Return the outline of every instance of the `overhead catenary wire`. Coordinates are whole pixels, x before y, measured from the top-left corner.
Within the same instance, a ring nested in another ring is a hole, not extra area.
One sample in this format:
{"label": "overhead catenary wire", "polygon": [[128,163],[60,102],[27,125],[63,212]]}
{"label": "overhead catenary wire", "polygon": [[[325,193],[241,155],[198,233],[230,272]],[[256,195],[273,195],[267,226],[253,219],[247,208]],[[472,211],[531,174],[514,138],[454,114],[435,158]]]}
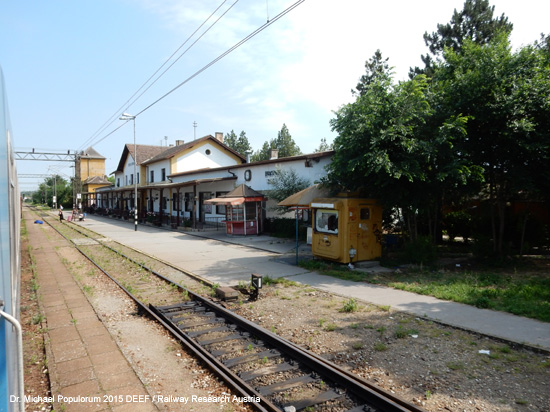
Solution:
{"label": "overhead catenary wire", "polygon": [[158,79],[163,75],[188,51],[208,32],[211,28],[233,8],[239,0],[236,0],[214,23],[194,41],[171,65],[152,83],[134,100],[134,102],[146,92],[154,84],[155,84]]}
{"label": "overhead catenary wire", "polygon": [[298,1],[258,28],[233,46],[197,71],[175,87],[155,101],[137,113],[135,117],[143,113],[159,102],[178,89],[222,59],[251,39],[259,33],[288,13],[306,0],[298,0]]}
{"label": "overhead catenary wire", "polygon": [[[126,111],[151,87],[178,61],[209,31],[218,23],[221,18],[227,14],[227,12],[233,8],[239,0],[237,0],[215,21],[185,50],[150,84],[151,81],[161,70],[204,26],[220,9],[228,0],[223,0],[221,4],[202,22],[192,34],[187,37],[187,38],[143,84],[136,90],[128,100],[124,103],[101,125],[99,129],[95,132],[81,145],[79,149],[83,149],[90,142],[116,121],[121,113]],[[136,97],[141,90],[149,84],[149,86],[140,94]],[[99,141],[110,135],[120,128],[117,128]],[[93,145],[94,143],[89,144]]]}
{"label": "overhead catenary wire", "polygon": [[[222,59],[238,48],[284,16],[304,2],[306,0],[298,0],[273,18],[255,30],[240,41],[190,76],[182,82],[156,100],[134,115],[136,117],[142,114],[184,85]],[[94,144],[97,144],[104,140],[126,124],[126,121],[124,123],[95,142]]]}

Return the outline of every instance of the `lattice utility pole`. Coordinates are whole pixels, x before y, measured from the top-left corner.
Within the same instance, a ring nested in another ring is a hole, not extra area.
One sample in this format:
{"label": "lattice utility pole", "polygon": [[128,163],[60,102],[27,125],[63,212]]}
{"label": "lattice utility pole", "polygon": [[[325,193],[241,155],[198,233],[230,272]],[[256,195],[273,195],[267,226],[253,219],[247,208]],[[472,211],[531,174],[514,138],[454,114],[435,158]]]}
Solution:
{"label": "lattice utility pole", "polygon": [[81,152],[75,151],[72,153],[68,149],[66,153],[52,152],[40,152],[33,149],[30,151],[14,151],[16,160],[54,161],[63,161],[74,162],[75,166],[75,173],[73,181],[73,209],[78,205],[77,194],[82,194],[82,186],[80,166]]}

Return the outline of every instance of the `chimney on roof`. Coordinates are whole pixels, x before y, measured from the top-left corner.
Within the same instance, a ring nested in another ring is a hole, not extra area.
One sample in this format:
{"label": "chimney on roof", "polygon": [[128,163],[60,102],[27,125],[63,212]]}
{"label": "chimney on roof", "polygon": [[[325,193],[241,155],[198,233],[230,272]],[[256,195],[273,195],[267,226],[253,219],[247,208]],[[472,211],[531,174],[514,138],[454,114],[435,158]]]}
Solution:
{"label": "chimney on roof", "polygon": [[222,143],[223,143],[224,139],[223,134],[222,132],[216,132],[215,134],[215,138]]}
{"label": "chimney on roof", "polygon": [[184,144],[184,140],[176,140],[175,142],[176,146],[182,145]]}
{"label": "chimney on roof", "polygon": [[268,160],[273,160],[278,159],[278,149],[270,149],[270,159]]}

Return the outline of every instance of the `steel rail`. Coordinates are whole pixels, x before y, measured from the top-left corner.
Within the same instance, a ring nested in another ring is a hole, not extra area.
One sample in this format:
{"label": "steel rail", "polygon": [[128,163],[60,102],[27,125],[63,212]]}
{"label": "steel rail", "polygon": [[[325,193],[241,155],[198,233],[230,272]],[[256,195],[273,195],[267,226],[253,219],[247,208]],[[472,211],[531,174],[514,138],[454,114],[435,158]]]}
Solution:
{"label": "steel rail", "polygon": [[[118,244],[135,252],[146,256],[174,269],[179,271],[199,282],[204,284],[210,287],[212,287],[214,283],[200,276],[185,269],[179,267],[171,263],[150,255],[142,251],[121,243],[118,241],[111,239],[114,243]],[[77,226],[75,222],[71,222],[71,229],[72,229],[87,237],[92,239],[115,252],[118,253],[118,251],[100,240],[91,236],[83,231],[76,229],[81,226]],[[98,236],[102,235],[98,234],[90,229],[85,229],[94,233]]]}
{"label": "steel rail", "polygon": [[[189,290],[143,264],[95,239],[100,244],[153,274],[164,281],[175,286],[182,291],[186,291],[189,297],[220,316],[254,335],[283,353],[354,393],[359,398],[384,412],[425,412],[425,410],[402,399],[386,391],[349,372],[327,360],[273,333],[214,302]],[[241,395],[247,397],[251,396],[260,398],[260,404],[253,402],[257,410],[274,412],[281,410],[263,397],[254,389],[228,369],[205,349],[179,329],[169,324],[158,310],[153,306],[148,307],[108,273],[76,244],[59,231],[49,222],[45,220],[50,226],[75,246],[77,250],[88,259],[123,290],[139,306],[141,313],[146,313],[161,324],[214,372],[220,376],[230,387]],[[86,236],[91,237],[72,227],[71,229]]]}
{"label": "steel rail", "polygon": [[[136,297],[126,288],[112,276],[74,242],[54,227],[51,223],[44,219],[47,224],[69,242],[73,244],[76,249],[129,296],[138,306],[141,311],[147,313],[161,324],[177,339],[226,383],[233,390],[243,397],[254,398],[251,403],[258,412],[280,412],[280,409],[267,400],[252,388],[245,382],[236,376],[220,362],[202,347],[187,337],[183,336],[176,330],[162,319],[152,310],[145,304]],[[163,276],[119,252],[117,253],[163,279],[165,281],[175,285],[182,290],[187,290]],[[198,296],[189,290],[188,292]],[[256,399],[261,399],[258,403]]]}

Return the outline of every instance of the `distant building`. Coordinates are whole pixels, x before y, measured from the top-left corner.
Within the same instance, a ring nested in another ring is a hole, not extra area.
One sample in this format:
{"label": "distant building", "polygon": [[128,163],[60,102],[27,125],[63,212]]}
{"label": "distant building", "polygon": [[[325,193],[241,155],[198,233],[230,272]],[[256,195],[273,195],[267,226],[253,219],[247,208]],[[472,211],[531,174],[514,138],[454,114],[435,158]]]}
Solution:
{"label": "distant building", "polygon": [[[125,144],[117,169],[112,173],[115,177],[115,186],[96,189],[97,203],[103,212],[123,218],[128,218],[135,205],[134,198],[135,183],[137,183],[139,220],[174,226],[191,225],[199,228],[220,223],[225,217],[226,207],[222,205],[205,204],[205,201],[222,196],[243,184],[269,197],[270,186],[268,182],[275,174],[278,169],[294,169],[299,176],[313,182],[317,181],[326,175],[325,167],[330,161],[333,151],[303,155],[279,159],[275,150],[270,160],[248,163],[244,157],[223,143],[223,133],[216,133],[216,136],[209,135],[187,143],[176,141],[176,145],[170,147],[137,145],[137,154],[134,154],[134,144]],[[269,200],[262,205],[262,218],[272,216],[271,207],[277,202]],[[136,176],[134,176],[134,161],[137,157]]]}
{"label": "distant building", "polygon": [[84,197],[88,199],[88,206],[95,204],[95,196],[93,195],[98,188],[107,187],[112,185],[107,178],[105,171],[105,158],[96,151],[93,147],[89,147],[89,148],[81,152],[77,162],[79,165],[78,169],[81,186],[78,190],[78,192],[83,194]]}

